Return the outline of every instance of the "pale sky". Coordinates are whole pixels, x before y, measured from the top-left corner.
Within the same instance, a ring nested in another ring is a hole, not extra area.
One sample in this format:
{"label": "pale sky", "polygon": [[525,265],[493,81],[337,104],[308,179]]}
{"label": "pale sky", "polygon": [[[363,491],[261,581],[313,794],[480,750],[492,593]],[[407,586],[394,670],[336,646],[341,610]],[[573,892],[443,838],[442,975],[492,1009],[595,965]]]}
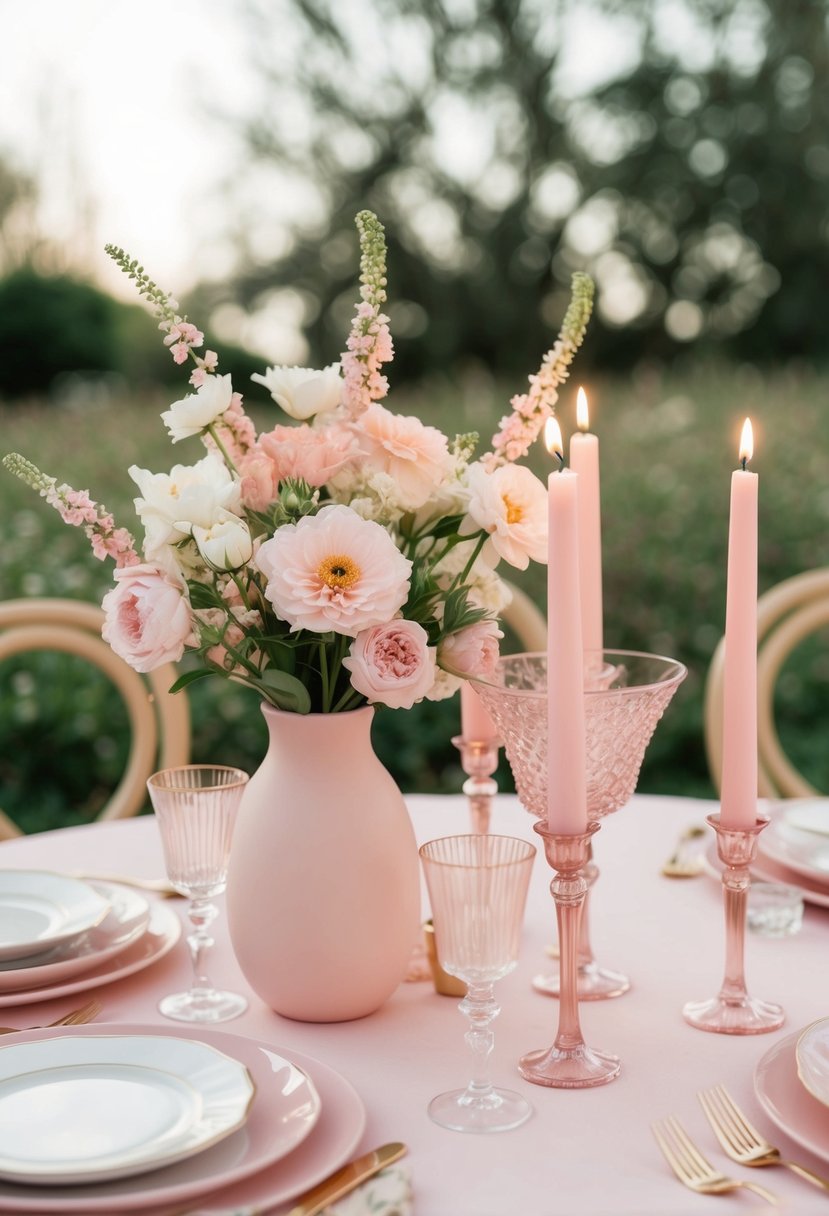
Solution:
{"label": "pale sky", "polygon": [[[237,220],[217,187],[232,174],[238,144],[214,112],[249,113],[255,103],[243,25],[235,0],[0,0],[0,155],[38,177],[43,198],[39,224],[107,289],[134,300],[133,289],[102,251],[107,241],[124,247],[164,289],[180,295],[202,277],[218,277],[231,267],[232,247],[222,240]],[[613,25],[597,20],[586,0],[566,26],[560,88],[573,94],[630,63],[636,56],[636,33],[623,16]],[[263,317],[246,321],[245,341],[262,350],[261,327],[297,330],[288,318]],[[451,117],[443,132],[454,164],[475,141]],[[284,218],[285,196],[274,198],[273,228]],[[301,357],[300,349],[281,352],[285,359]],[[679,0],[661,0],[666,11]]]}
{"label": "pale sky", "polygon": [[[230,109],[245,102],[245,77],[241,34],[233,18],[233,4],[205,0],[0,0],[0,151],[22,168],[37,169],[45,196],[42,217],[43,226],[61,236],[77,231],[78,215],[67,215],[66,194],[86,195],[93,212],[83,227],[97,277],[113,288],[120,277],[102,251],[106,241],[124,246],[171,290],[182,291],[197,277],[200,240],[221,227],[214,187],[230,166],[231,141],[221,123],[204,114],[207,100]],[[73,175],[79,180],[80,191],[66,190]]]}

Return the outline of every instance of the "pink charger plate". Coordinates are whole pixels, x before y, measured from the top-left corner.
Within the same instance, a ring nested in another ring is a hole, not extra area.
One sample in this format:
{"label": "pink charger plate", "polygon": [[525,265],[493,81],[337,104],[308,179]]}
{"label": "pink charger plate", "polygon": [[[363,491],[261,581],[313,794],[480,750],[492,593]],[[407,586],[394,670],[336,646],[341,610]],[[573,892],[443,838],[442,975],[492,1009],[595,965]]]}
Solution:
{"label": "pink charger plate", "polygon": [[829,1161],[829,1108],[812,1096],[798,1078],[796,1048],[802,1031],[798,1030],[775,1043],[764,1055],[755,1068],[754,1085],[756,1095],[764,1109],[777,1127],[802,1147],[825,1161]]}
{"label": "pink charger plate", "polygon": [[[204,1042],[247,1066],[256,1087],[256,1096],[246,1125],[221,1143],[185,1161],[131,1179],[61,1189],[23,1186],[0,1182],[0,1213],[107,1213],[137,1212],[144,1216],[180,1216],[183,1204],[209,1193],[211,1206],[272,1205],[291,1198],[318,1182],[349,1159],[362,1136],[366,1117],[363,1102],[349,1082],[333,1069],[318,1060],[261,1040],[194,1027],[187,1037]],[[288,1059],[309,1075],[321,1098],[320,1118],[306,1139],[286,1157],[273,1161],[274,1127],[269,1091],[273,1093],[274,1056]],[[182,1037],[186,1028],[141,1024],[98,1024],[71,1028],[71,1035],[87,1037],[108,1033]],[[15,1043],[54,1037],[55,1030],[47,1029],[16,1034]]]}

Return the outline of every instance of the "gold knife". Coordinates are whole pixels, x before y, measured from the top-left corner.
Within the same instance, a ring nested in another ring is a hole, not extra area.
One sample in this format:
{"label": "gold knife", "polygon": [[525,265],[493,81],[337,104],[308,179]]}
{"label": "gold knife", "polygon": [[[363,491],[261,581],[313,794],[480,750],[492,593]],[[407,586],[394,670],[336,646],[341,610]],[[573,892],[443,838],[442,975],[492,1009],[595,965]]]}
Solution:
{"label": "gold knife", "polygon": [[385,1145],[358,1158],[340,1169],[303,1195],[286,1216],[315,1216],[329,1204],[334,1202],[387,1166],[405,1155],[408,1151],[405,1144],[394,1142]]}

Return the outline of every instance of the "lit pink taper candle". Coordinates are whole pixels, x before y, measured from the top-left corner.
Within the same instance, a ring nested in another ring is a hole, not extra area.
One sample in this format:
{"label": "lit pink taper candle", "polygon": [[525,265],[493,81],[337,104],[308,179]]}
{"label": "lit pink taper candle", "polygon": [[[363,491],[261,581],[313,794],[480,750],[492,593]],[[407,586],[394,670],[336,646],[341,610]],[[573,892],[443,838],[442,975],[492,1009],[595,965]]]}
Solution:
{"label": "lit pink taper candle", "polygon": [[569,466],[578,476],[579,526],[579,558],[583,641],[585,650],[601,652],[603,648],[602,556],[601,539],[599,444],[597,436],[589,432],[589,417],[587,399],[584,389],[580,387],[577,393],[577,424],[580,432],[571,436],[569,448]]}
{"label": "lit pink taper candle", "polygon": [[[562,467],[548,477],[548,635],[547,658],[548,746],[548,829],[559,834],[578,834],[586,831],[587,821],[584,676],[579,570],[578,525],[578,476]],[[563,465],[563,443],[557,419],[552,418],[546,423],[545,440],[548,450]]]}
{"label": "lit pink taper candle", "polygon": [[732,473],[728,551],[723,717],[723,763],[721,797],[721,826],[742,831],[754,826],[757,817],[758,771],[757,748],[757,643],[758,475],[745,469],[754,452],[751,420],[746,419],[742,431],[739,456],[742,467]]}
{"label": "lit pink taper candle", "polygon": [[463,739],[467,741],[489,742],[498,738],[498,733],[494,723],[476,691],[468,681],[464,681],[461,687],[461,731]]}

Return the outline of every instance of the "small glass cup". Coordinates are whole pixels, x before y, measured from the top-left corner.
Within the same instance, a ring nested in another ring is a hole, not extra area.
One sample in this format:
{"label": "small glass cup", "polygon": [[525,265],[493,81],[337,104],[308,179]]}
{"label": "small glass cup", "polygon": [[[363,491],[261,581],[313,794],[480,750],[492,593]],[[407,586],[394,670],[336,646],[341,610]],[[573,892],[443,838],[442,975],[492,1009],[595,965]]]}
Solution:
{"label": "small glass cup", "polygon": [[495,1039],[490,1024],[500,1010],[493,996],[494,982],[511,972],[517,963],[526,897],[536,848],[519,838],[487,834],[444,837],[427,843],[420,850],[432,907],[438,958],[445,973],[465,981],[468,990],[459,1007],[471,1022],[465,1038],[474,1060],[473,1076],[466,1088],[443,1093],[432,1099],[427,1111],[435,1123],[452,1130],[478,1133],[504,1131],[522,1125],[533,1111],[525,1097],[511,1090],[495,1088],[490,1080],[488,1063]]}
{"label": "small glass cup", "polygon": [[748,894],[747,907],[747,924],[749,929],[761,936],[772,938],[784,938],[798,933],[802,927],[804,908],[802,893],[799,888],[783,884],[759,881],[752,881]]}
{"label": "small glass cup", "polygon": [[193,966],[193,984],[189,990],[164,997],[157,1007],[165,1016],[178,1021],[204,1023],[222,1022],[240,1015],[247,1009],[247,1000],[240,994],[217,990],[206,973],[205,956],[214,943],[208,929],[219,912],[211,899],[225,890],[232,834],[248,775],[241,770],[224,766],[189,765],[162,770],[152,775],[147,783],[161,837],[168,877],[174,888],[190,900],[188,911],[194,929],[188,939]]}

